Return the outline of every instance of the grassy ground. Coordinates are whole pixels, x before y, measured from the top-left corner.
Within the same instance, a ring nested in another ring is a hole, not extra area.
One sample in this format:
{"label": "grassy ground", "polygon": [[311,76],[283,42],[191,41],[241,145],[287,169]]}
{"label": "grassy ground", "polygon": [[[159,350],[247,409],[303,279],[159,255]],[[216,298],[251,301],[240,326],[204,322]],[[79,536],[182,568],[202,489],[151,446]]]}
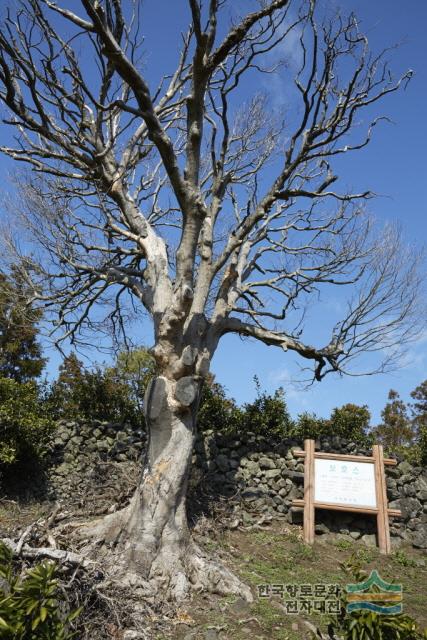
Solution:
{"label": "grassy ground", "polygon": [[[249,605],[239,598],[233,597],[213,601],[208,598],[197,600],[182,613],[183,624],[177,624],[173,637],[179,640],[251,639],[286,640],[299,640],[305,636],[306,631],[299,615],[289,615],[283,608],[284,599],[280,597],[259,598],[257,593],[259,584],[338,584],[343,587],[351,581],[339,566],[353,555],[362,563],[365,570],[377,569],[382,578],[389,582],[393,581],[403,585],[403,611],[413,616],[423,627],[427,627],[426,597],[427,593],[427,562],[423,554],[412,549],[400,549],[388,557],[381,556],[375,548],[368,548],[364,544],[341,539],[328,540],[318,535],[314,547],[308,547],[301,541],[301,528],[276,525],[267,531],[230,531],[213,541],[206,542],[206,546],[217,553],[254,589],[255,599],[253,604]],[[324,625],[328,616],[321,614],[312,614],[304,616],[313,623]],[[187,615],[193,620],[192,624],[184,624]],[[158,640],[167,636],[158,635]]]}
{"label": "grassy ground", "polygon": [[[217,597],[210,595],[195,596],[191,602],[177,611],[147,621],[146,630],[151,640],[244,640],[300,640],[307,637],[301,614],[289,615],[284,608],[285,598],[278,596],[258,598],[258,585],[338,584],[342,587],[352,581],[339,566],[352,556],[358,560],[367,572],[375,568],[384,580],[403,584],[403,610],[414,617],[423,628],[427,626],[427,555],[410,548],[402,548],[387,557],[380,555],[376,548],[368,548],[362,543],[336,537],[317,536],[313,548],[302,543],[302,528],[276,522],[267,529],[235,530],[224,530],[211,521],[207,529],[196,534],[198,543],[208,551],[220,557],[223,563],[230,567],[253,589],[254,602],[249,604],[239,597]],[[15,534],[18,527],[22,530],[36,519],[46,517],[53,505],[34,503],[25,507],[4,499],[0,504],[0,537]],[[328,620],[325,614],[304,614],[304,618],[323,627]],[[105,638],[123,638],[122,633],[111,634],[106,631]]]}

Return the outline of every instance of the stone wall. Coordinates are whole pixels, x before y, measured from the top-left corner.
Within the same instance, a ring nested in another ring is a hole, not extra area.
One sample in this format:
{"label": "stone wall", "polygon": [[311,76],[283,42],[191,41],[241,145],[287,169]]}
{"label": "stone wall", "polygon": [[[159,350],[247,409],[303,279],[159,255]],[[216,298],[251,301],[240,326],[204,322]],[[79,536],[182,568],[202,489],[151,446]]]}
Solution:
{"label": "stone wall", "polygon": [[[303,442],[296,439],[286,439],[279,442],[248,432],[239,436],[228,436],[207,431],[198,436],[195,447],[191,482],[190,507],[193,517],[219,503],[226,509],[236,522],[255,523],[262,519],[280,518],[293,523],[302,523],[302,510],[292,506],[292,499],[303,497],[304,466],[302,459],[294,456],[294,450],[302,448]],[[80,424],[69,422],[60,424],[51,446],[50,495],[60,499],[85,499],[107,485],[111,487],[111,499],[117,498],[114,488],[120,487],[125,492],[130,490],[140,470],[140,459],[145,447],[145,434],[125,425],[100,423]],[[402,519],[391,519],[390,531],[394,545],[404,540],[419,548],[427,548],[427,470],[400,460],[396,467],[386,467],[389,507],[402,510]],[[375,519],[369,515],[316,510],[316,534],[335,533],[353,540],[361,538],[368,544],[375,543]],[[316,443],[316,449],[326,452],[371,455],[371,450],[337,437],[322,437]]]}
{"label": "stone wall", "polygon": [[61,422],[56,429],[51,443],[48,457],[47,492],[49,498],[73,503],[78,506],[93,507],[93,511],[100,513],[105,508],[111,507],[113,503],[123,500],[136,484],[141,467],[141,457],[145,448],[145,434],[129,425],[116,424],[94,421],[91,423]]}

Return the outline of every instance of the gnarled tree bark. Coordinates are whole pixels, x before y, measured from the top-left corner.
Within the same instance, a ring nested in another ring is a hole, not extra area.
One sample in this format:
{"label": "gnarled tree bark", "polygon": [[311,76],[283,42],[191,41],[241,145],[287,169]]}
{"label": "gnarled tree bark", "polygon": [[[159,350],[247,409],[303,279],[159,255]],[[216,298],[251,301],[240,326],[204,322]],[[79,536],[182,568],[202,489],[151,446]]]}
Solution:
{"label": "gnarled tree bark", "polygon": [[97,544],[105,543],[112,549],[109,563],[116,575],[133,584],[143,584],[147,590],[160,591],[178,601],[188,597],[190,591],[206,589],[219,593],[234,593],[251,600],[251,592],[239,579],[223,566],[201,550],[192,539],[187,522],[186,497],[196,430],[196,416],[200,385],[193,376],[186,376],[174,381],[162,376],[152,379],[147,392],[145,413],[149,436],[145,465],[140,482],[130,502],[123,510],[106,516],[91,526],[85,526],[79,535],[92,537]]}

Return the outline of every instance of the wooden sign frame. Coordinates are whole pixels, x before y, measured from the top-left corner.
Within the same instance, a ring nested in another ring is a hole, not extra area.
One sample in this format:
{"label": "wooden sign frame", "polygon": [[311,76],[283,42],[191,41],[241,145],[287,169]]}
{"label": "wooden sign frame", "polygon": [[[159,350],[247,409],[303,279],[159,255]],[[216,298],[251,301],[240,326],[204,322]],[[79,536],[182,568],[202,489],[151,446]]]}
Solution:
{"label": "wooden sign frame", "polygon": [[[304,539],[307,544],[313,544],[315,535],[315,509],[320,508],[340,511],[355,512],[377,515],[378,545],[381,554],[390,554],[391,548],[389,526],[389,517],[399,517],[402,513],[398,510],[388,508],[384,465],[397,465],[396,459],[384,458],[383,445],[374,445],[372,456],[362,456],[319,452],[315,452],[315,441],[307,438],[304,442],[304,451],[294,451],[295,456],[304,458],[304,500],[292,500],[292,506],[304,508],[303,524],[304,528]],[[315,459],[322,459],[368,463],[374,464],[376,507],[368,507],[315,501]]]}

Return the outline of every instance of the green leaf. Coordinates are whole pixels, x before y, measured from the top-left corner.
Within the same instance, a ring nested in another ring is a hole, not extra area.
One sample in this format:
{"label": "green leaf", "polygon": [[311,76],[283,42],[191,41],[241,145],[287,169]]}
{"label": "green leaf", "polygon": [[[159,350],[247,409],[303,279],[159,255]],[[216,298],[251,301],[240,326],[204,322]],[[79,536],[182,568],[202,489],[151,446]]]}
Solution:
{"label": "green leaf", "polygon": [[33,601],[27,608],[26,613],[26,615],[28,615],[34,611],[34,609],[36,609],[38,605],[38,603],[37,601]]}
{"label": "green leaf", "polygon": [[38,615],[33,621],[31,627],[32,630],[34,631],[36,629],[40,622],[40,618]]}
{"label": "green leaf", "polygon": [[1,617],[0,618],[0,628],[2,628],[6,630],[10,630],[11,628],[7,622]]}
{"label": "green leaf", "polygon": [[84,608],[85,607],[79,607],[79,608],[72,612],[67,618],[68,621],[70,622],[74,620],[76,618],[83,612]]}

